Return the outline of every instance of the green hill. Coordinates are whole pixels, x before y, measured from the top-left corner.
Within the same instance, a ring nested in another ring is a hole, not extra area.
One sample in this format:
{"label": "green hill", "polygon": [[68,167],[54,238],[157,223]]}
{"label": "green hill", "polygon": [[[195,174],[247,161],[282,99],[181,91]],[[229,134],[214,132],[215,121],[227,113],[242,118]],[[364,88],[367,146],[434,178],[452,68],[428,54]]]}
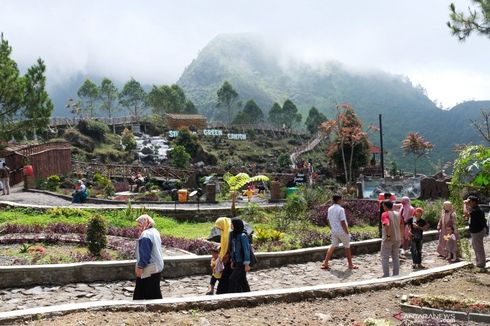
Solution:
{"label": "green hill", "polygon": [[[385,144],[389,154],[388,161],[394,159],[405,169],[410,168],[410,164],[402,155],[400,148],[402,139],[411,131],[418,131],[436,146],[431,156],[431,161],[446,161],[454,158],[453,146],[457,144],[482,142],[480,137],[470,126],[470,119],[478,119],[480,108],[490,108],[489,101],[469,102],[461,104],[450,110],[442,110],[431,101],[422,87],[413,85],[407,77],[378,71],[355,71],[338,62],[328,62],[316,65],[290,61],[284,64],[284,56],[259,39],[249,35],[220,35],[211,41],[185,70],[178,82],[188,96],[204,114],[211,118],[215,117],[216,92],[225,80],[229,81],[244,102],[252,98],[266,113],[275,101],[281,103],[288,98],[293,100],[305,117],[310,107],[315,106],[328,117],[332,117],[336,103],[350,103],[366,124],[378,124],[378,114],[383,114],[384,136]],[[428,162],[423,169],[427,172],[432,172]],[[372,135],[373,143],[378,143],[378,135]]]}

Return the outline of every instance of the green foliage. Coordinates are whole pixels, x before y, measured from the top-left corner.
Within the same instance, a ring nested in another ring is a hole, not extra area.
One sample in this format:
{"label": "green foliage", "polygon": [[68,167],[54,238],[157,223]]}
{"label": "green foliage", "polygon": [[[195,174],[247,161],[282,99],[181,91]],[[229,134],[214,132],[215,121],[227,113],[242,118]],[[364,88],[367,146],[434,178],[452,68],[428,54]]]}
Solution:
{"label": "green foliage", "polygon": [[282,168],[286,168],[290,167],[291,163],[291,160],[289,155],[285,153],[281,154],[280,154],[277,160],[278,165]]}
{"label": "green foliage", "polygon": [[305,123],[307,129],[311,134],[315,134],[318,130],[318,128],[322,122],[326,121],[327,119],[325,115],[323,113],[319,112],[317,108],[313,107],[312,107],[309,112],[306,120]]}
{"label": "green foliage", "polygon": [[233,121],[233,124],[256,124],[264,122],[264,115],[260,107],[252,99],[246,102],[243,110],[238,113]]}
{"label": "green foliage", "polygon": [[191,157],[195,157],[198,152],[200,148],[199,140],[198,140],[197,136],[193,134],[187,129],[181,129],[178,135],[175,140],[175,144],[179,146],[184,146],[185,150]]}
{"label": "green foliage", "polygon": [[29,68],[25,77],[24,109],[22,122],[19,124],[27,131],[39,132],[47,128],[51,114],[54,108],[53,104],[46,90],[46,79],[45,75],[46,67],[44,63],[41,59],[38,59],[36,64]]}
{"label": "green foliage", "polygon": [[107,112],[109,118],[112,118],[114,112],[118,110],[117,102],[118,96],[118,90],[111,80],[107,78],[104,78],[101,83],[99,90],[99,99],[101,102],[101,110]]}
{"label": "green foliage", "polygon": [[179,168],[185,168],[188,166],[191,159],[191,156],[186,150],[183,146],[177,145],[169,152],[169,156],[171,165],[176,167]]}
{"label": "green foliage", "polygon": [[241,210],[241,217],[244,221],[256,223],[262,223],[267,222],[268,215],[265,211],[259,204],[255,203],[249,203],[245,208]]}
{"label": "green foliage", "polygon": [[19,252],[22,253],[28,253],[29,249],[34,245],[25,243],[21,245],[21,248]]}
{"label": "green foliage", "polygon": [[490,189],[490,147],[480,145],[478,146],[468,146],[461,151],[457,159],[454,163],[454,169],[452,181],[455,187],[468,186],[481,190]]}
{"label": "green foliage", "polygon": [[484,36],[490,37],[490,0],[475,0],[471,1],[479,8],[475,9],[468,7],[468,13],[457,11],[454,3],[451,3],[450,8],[450,20],[447,24],[451,31],[452,35],[457,37],[460,41],[464,41],[468,37],[474,32],[475,32]]}
{"label": "green foliage", "polygon": [[47,189],[51,191],[56,191],[58,188],[61,182],[61,178],[57,175],[52,175],[47,178]]}
{"label": "green foliage", "polygon": [[63,134],[63,138],[69,142],[74,146],[83,149],[84,151],[91,152],[94,150],[95,146],[94,141],[90,138],[84,135],[77,130],[73,128],[67,128]]}
{"label": "green foliage", "polygon": [[0,129],[3,139],[8,139],[11,124],[7,122],[15,116],[22,106],[24,89],[24,79],[20,75],[16,62],[11,58],[12,48],[1,33],[0,40],[0,121]]}
{"label": "green foliage", "polygon": [[99,142],[101,142],[105,140],[106,134],[110,132],[109,128],[108,127],[105,123],[99,121],[93,120],[80,120],[77,127],[81,133]]}
{"label": "green foliage", "polygon": [[396,176],[400,175],[400,170],[398,168],[396,161],[392,160],[390,164],[390,168],[389,172],[391,176]]}
{"label": "green foliage", "polygon": [[94,116],[94,112],[96,111],[96,103],[99,97],[99,89],[97,85],[90,79],[86,79],[82,85],[79,89],[77,93],[78,96],[81,100],[81,109],[86,112],[90,118]]}
{"label": "green foliage", "polygon": [[280,213],[276,215],[275,221],[279,229],[282,230],[288,229],[286,228],[293,223],[299,222],[304,220],[307,210],[307,203],[304,197],[298,194],[292,194],[287,198],[286,203]]}
{"label": "green foliage", "polygon": [[122,90],[119,94],[119,103],[124,107],[137,119],[140,117],[146,108],[147,99],[147,95],[139,82],[131,78],[124,86]]}
{"label": "green foliage", "polygon": [[225,118],[229,126],[232,123],[232,119],[239,107],[238,98],[239,96],[237,92],[236,92],[228,81],[224,81],[221,87],[217,92],[217,103],[216,107],[218,108],[218,113],[220,118]]}
{"label": "green foliage", "polygon": [[168,85],[156,86],[154,85],[152,89],[148,95],[148,104],[152,107],[152,111],[155,115],[162,116],[166,113],[196,113],[197,110],[192,102],[187,100],[184,92],[182,88],[175,84],[169,86]]}
{"label": "green foliage", "polygon": [[282,127],[282,109],[280,105],[276,102],[275,102],[269,111],[268,118],[270,123],[276,127]]}
{"label": "green foliage", "polygon": [[126,128],[123,130],[121,142],[127,152],[131,151],[135,149],[137,144],[135,138],[133,134],[129,129]]}
{"label": "green foliage", "polygon": [[273,229],[259,228],[255,228],[254,233],[254,239],[258,244],[266,242],[270,242],[279,241],[283,239],[285,234],[281,232]]}
{"label": "green foliage", "polygon": [[306,201],[308,209],[312,209],[319,205],[323,205],[330,201],[333,196],[333,192],[323,186],[314,185],[313,187],[306,187],[301,191]]}
{"label": "green foliage", "polygon": [[54,207],[45,212],[51,217],[73,217],[77,218],[84,217],[88,217],[89,213],[85,210],[79,208],[59,207]]}
{"label": "green foliage", "polygon": [[100,255],[102,249],[106,248],[107,244],[107,226],[105,221],[103,217],[99,215],[94,215],[89,221],[87,227],[86,236],[86,240],[88,249],[92,255],[96,256]]}
{"label": "green foliage", "polygon": [[115,191],[115,189],[110,179],[97,172],[97,173],[94,174],[93,178],[93,182],[96,183],[96,187],[102,189],[104,193],[107,197],[112,196],[114,195]]}

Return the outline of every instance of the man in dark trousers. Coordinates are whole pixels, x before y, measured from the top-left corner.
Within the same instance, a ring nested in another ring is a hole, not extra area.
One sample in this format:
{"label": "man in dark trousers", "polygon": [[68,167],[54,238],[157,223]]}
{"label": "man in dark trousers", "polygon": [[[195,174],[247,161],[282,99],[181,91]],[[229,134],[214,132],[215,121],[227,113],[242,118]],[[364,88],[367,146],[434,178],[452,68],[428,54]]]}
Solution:
{"label": "man in dark trousers", "polygon": [[10,170],[7,166],[5,162],[3,162],[1,167],[0,168],[0,180],[2,181],[3,187],[3,195],[9,195],[10,193],[10,189],[9,180]]}
{"label": "man in dark trousers", "polygon": [[479,205],[479,200],[477,196],[471,195],[464,201],[464,215],[466,220],[470,219],[469,220],[469,229],[471,236],[473,251],[474,249],[476,260],[476,266],[479,272],[486,272],[485,266],[486,266],[485,252],[483,240],[486,234],[486,220],[483,212]]}

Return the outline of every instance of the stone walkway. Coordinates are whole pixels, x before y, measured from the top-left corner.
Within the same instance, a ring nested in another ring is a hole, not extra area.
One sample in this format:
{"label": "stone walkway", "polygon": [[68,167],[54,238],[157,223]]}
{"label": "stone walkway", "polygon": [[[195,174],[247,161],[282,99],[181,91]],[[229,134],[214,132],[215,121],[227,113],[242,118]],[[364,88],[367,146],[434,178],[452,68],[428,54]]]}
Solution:
{"label": "stone walkway", "polygon": [[[67,207],[96,209],[119,208],[126,208],[128,204],[108,204],[104,203],[98,204],[92,203],[74,204],[67,200],[59,197],[43,193],[25,192],[23,191],[21,186],[15,186],[9,195],[0,195],[0,204],[8,204],[13,203],[28,206],[44,206],[55,207],[62,206]],[[175,205],[174,203],[153,203],[149,204],[132,204],[132,208],[137,208],[144,207],[152,209],[153,208],[164,210],[174,210],[175,207],[180,210],[197,210],[197,203],[179,204]],[[214,204],[200,203],[200,210],[231,208],[231,202],[227,201],[224,201]],[[270,204],[266,201],[262,199],[257,199],[253,202],[263,207],[269,207],[282,206],[282,203],[274,204]],[[236,204],[238,208],[247,206],[248,204],[246,200],[239,200]]]}
{"label": "stone walkway", "polygon": [[[347,268],[345,259],[336,259],[331,262],[331,271],[320,270],[320,262],[313,262],[302,264],[289,265],[279,268],[251,271],[248,276],[249,283],[252,290],[262,290],[288,288],[333,283],[356,281],[379,278],[381,274],[380,257],[379,253],[355,256],[354,263],[358,265],[360,269],[352,271]],[[134,286],[134,281],[123,281],[121,282],[81,284],[71,284],[63,286],[38,286],[31,288],[17,288],[0,290],[0,299],[2,303],[0,311],[7,311],[42,306],[89,301],[131,299]],[[206,294],[209,278],[208,274],[195,276],[161,281],[161,289],[164,297],[179,297]],[[424,251],[423,264],[430,268],[448,264],[445,260],[437,257],[436,251],[437,241],[424,244]],[[411,259],[407,258],[401,263],[401,275],[407,275],[412,272]],[[486,251],[490,254],[490,240],[487,236],[485,240]]]}

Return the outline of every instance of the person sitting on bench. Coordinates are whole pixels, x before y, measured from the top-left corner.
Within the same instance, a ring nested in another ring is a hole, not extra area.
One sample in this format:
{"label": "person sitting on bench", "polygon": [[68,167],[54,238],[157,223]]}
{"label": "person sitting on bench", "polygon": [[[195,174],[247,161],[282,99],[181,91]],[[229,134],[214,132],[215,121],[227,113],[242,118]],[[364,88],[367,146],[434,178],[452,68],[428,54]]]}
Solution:
{"label": "person sitting on bench", "polygon": [[87,199],[88,195],[87,189],[82,180],[78,180],[75,186],[75,191],[73,194],[73,198],[72,203],[83,203]]}

